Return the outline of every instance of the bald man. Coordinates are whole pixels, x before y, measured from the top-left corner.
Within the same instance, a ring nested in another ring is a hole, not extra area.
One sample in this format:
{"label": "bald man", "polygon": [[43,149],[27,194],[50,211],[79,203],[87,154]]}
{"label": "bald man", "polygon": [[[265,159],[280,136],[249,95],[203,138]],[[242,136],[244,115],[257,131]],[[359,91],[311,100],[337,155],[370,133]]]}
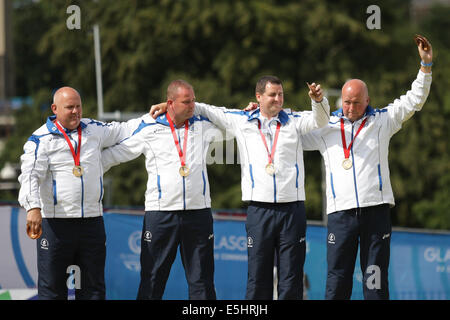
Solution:
{"label": "bald man", "polygon": [[[103,180],[103,170],[101,160],[101,150],[116,143],[129,136],[138,124],[135,119],[125,123],[105,123],[90,119],[82,118],[82,104],[80,95],[74,88],[64,87],[55,92],[51,108],[54,114],[48,118],[46,123],[33,133],[24,146],[24,153],[21,157],[21,174],[18,179],[21,185],[19,193],[19,202],[27,211],[27,228],[32,239],[37,239],[38,281],[38,299],[67,299],[68,288],[75,289],[75,299],[105,299],[104,267],[106,250],[105,243],[105,233],[102,214]],[[68,281],[68,273],[73,272],[74,282]]]}
{"label": "bald man", "polygon": [[323,157],[326,170],[326,185],[328,222],[327,253],[328,272],[326,286],[326,299],[351,299],[354,267],[359,243],[360,247],[360,263],[363,276],[363,293],[365,299],[389,299],[388,276],[391,228],[390,209],[395,203],[389,176],[388,157],[389,140],[416,111],[420,111],[427,98],[431,84],[432,47],[426,38],[427,46],[421,43],[417,46],[421,60],[421,67],[410,91],[383,109],[374,109],[369,104],[370,100],[366,84],[357,78],[346,82],[342,89],[342,108],[333,113],[328,126],[311,132],[302,136],[304,150],[319,150]]}

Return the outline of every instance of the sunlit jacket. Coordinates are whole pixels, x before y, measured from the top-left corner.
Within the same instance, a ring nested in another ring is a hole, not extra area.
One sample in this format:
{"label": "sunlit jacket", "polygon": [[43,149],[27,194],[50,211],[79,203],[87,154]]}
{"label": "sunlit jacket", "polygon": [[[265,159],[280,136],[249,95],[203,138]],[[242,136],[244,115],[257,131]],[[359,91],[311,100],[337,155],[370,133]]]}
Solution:
{"label": "sunlit jacket", "polygon": [[[102,204],[103,192],[103,172],[101,160],[101,150],[118,142],[130,135],[137,127],[136,119],[121,123],[115,122],[107,123],[85,118],[81,120],[82,135],[81,146],[80,164],[84,170],[84,174],[80,178],[73,175],[74,161],[71,151],[64,137],[54,124],[55,116],[50,116],[46,123],[36,130],[24,145],[24,153],[21,157],[21,173],[18,179],[20,183],[19,202],[27,211],[33,208],[41,208],[42,218],[77,218],[101,216],[103,211]],[[67,134],[75,150],[77,150],[78,134],[76,129],[71,131],[66,129]]]}
{"label": "sunlit jacket", "polygon": [[[368,106],[363,117],[353,123],[344,116],[342,109],[333,112],[328,125],[321,129],[315,130],[302,136],[304,150],[319,150],[323,157],[326,170],[326,181],[327,213],[362,207],[372,206],[386,203],[394,206],[395,202],[390,180],[388,161],[389,142],[392,136],[401,129],[403,123],[411,117],[416,111],[420,111],[428,96],[432,79],[431,73],[424,73],[420,70],[410,90],[385,108],[377,109]],[[343,168],[344,153],[341,135],[340,119],[344,119],[344,128],[347,147],[366,117],[367,122],[354,141],[351,149],[349,158],[352,162],[352,167],[347,170]],[[414,159],[411,159],[411,164],[414,165]]]}
{"label": "sunlit jacket", "polygon": [[170,126],[165,113],[155,120],[148,114],[140,118],[140,125],[133,135],[114,146],[106,149],[102,153],[102,160],[105,172],[112,166],[137,158],[141,154],[145,154],[145,164],[148,175],[147,188],[145,194],[145,211],[154,211],[196,210],[211,207],[210,190],[207,172],[207,156],[210,144],[214,141],[220,141],[224,139],[222,133],[207,118],[196,116],[190,117],[188,128],[187,150],[183,150],[183,144],[185,133],[185,126],[174,129],[181,149],[186,153],[186,165],[190,171],[189,176],[181,176],[179,170],[181,166],[180,158],[174,140]]}
{"label": "sunlit jacket", "polygon": [[[312,100],[312,111],[295,112],[288,109],[281,110],[275,118],[265,119],[260,113],[260,108],[249,112],[212,106],[201,103],[196,103],[196,112],[206,117],[220,128],[234,135],[237,141],[241,170],[241,178],[242,200],[275,203],[305,201],[303,152],[301,135],[318,128],[325,126],[329,120],[329,106],[328,101],[325,97],[319,104]],[[277,123],[281,125],[273,162],[275,169],[275,175],[269,175],[265,168],[269,161],[267,149],[264,144],[258,126],[259,122],[270,152],[272,149]]]}

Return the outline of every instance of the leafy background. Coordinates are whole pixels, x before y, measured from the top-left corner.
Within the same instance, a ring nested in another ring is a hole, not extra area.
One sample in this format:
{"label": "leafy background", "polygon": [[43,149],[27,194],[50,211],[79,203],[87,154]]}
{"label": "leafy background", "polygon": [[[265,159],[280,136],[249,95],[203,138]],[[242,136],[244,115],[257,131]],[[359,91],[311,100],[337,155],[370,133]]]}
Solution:
{"label": "leafy background", "polygon": [[[285,107],[308,111],[310,105],[305,82],[319,82],[326,89],[340,89],[347,78],[362,78],[368,85],[373,107],[383,107],[408,90],[418,71],[420,59],[413,38],[416,33],[424,34],[433,44],[434,58],[432,90],[422,111],[413,116],[392,139],[390,147],[390,169],[396,204],[391,213],[394,226],[450,229],[450,154],[448,145],[450,106],[450,7],[437,4],[426,13],[418,16],[413,15],[410,1],[396,0],[377,1],[271,0],[152,0],[46,1],[14,0],[13,20],[16,81],[16,95],[25,97],[31,96],[34,102],[16,111],[17,125],[0,157],[0,168],[7,162],[18,163],[25,140],[49,116],[52,93],[62,85],[76,87],[82,95],[84,116],[97,118],[94,51],[92,27],[96,22],[100,25],[102,69],[105,112],[146,112],[151,105],[164,100],[167,84],[177,77],[193,83],[198,101],[240,109],[254,98],[254,86],[260,75],[273,74],[282,79],[285,93]],[[146,178],[143,156],[133,161],[114,168],[106,174],[107,187],[106,205],[143,207]],[[213,165],[208,166],[213,208],[231,209],[246,207],[241,201],[239,164]],[[322,219],[322,196],[321,157],[318,152],[305,152],[307,215],[309,219]],[[366,7],[375,3],[381,8],[381,30],[368,30]],[[75,4],[81,8],[81,30],[68,30],[66,7]],[[4,200],[17,200],[17,194],[4,192],[0,198]],[[334,110],[335,98],[329,98]]]}

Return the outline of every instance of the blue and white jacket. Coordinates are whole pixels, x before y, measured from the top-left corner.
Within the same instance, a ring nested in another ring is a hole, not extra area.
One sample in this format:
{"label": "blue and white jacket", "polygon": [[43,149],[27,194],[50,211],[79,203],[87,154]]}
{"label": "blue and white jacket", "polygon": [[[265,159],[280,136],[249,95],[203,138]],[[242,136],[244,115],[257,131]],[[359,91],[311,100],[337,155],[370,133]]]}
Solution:
{"label": "blue and white jacket", "polygon": [[[165,114],[154,119],[148,114],[140,118],[140,124],[137,130],[131,136],[112,147],[102,150],[102,160],[105,172],[115,165],[132,160],[144,153],[146,159],[145,163],[148,176],[147,188],[145,195],[145,211],[166,211],[202,209],[211,207],[210,191],[207,172],[207,152],[211,142],[222,140],[222,132],[213,125],[208,119],[198,116],[194,116],[189,119],[189,124],[186,155],[186,165],[190,170],[190,174],[184,178],[179,172],[181,165],[178,151],[175,145],[171,129]],[[185,132],[185,125],[175,129],[181,149],[183,149],[183,144]]]}
{"label": "blue and white jacket", "polygon": [[[323,157],[326,170],[326,181],[327,213],[356,208],[386,204],[395,205],[390,179],[388,157],[389,141],[394,134],[401,129],[403,122],[409,119],[416,111],[420,111],[428,96],[432,79],[431,73],[424,73],[420,70],[416,79],[412,84],[411,90],[383,109],[375,109],[370,106],[367,107],[365,114],[361,119],[352,123],[343,114],[342,109],[333,112],[328,125],[321,129],[312,131],[302,137],[304,150],[319,150]],[[365,117],[367,122],[354,141],[349,155],[353,165],[348,171],[342,167],[344,156],[340,125],[340,119],[344,119],[344,128],[347,148]]]}
{"label": "blue and white jacket", "polygon": [[[301,135],[318,128],[325,126],[329,120],[329,104],[325,97],[321,103],[312,102],[312,111],[293,112],[289,109],[284,109],[275,117],[271,119],[266,119],[260,114],[260,110],[246,111],[229,109],[207,105],[202,103],[196,103],[196,112],[208,118],[211,122],[235,136],[237,142],[241,169],[242,201],[253,201],[273,203],[279,203],[305,200],[303,151]],[[258,123],[261,123],[262,131],[266,139],[269,150],[271,151],[278,121],[281,125],[273,163],[275,167],[275,175],[269,175],[265,170],[268,160],[268,154],[258,128]]]}
{"label": "blue and white jacket", "polygon": [[[80,123],[82,130],[80,165],[84,168],[84,173],[80,178],[73,175],[74,160],[69,147],[64,137],[54,124],[55,116],[50,116],[46,123],[36,130],[24,145],[24,153],[21,157],[21,174],[18,178],[21,186],[19,193],[19,202],[27,211],[33,208],[41,208],[42,218],[77,218],[102,216],[103,212],[102,204],[103,190],[103,172],[101,160],[101,150],[118,142],[130,135],[137,126],[136,119],[121,123],[115,122],[107,123],[85,118],[81,119]],[[76,152],[78,139],[77,129],[71,131],[66,129],[67,134]]]}

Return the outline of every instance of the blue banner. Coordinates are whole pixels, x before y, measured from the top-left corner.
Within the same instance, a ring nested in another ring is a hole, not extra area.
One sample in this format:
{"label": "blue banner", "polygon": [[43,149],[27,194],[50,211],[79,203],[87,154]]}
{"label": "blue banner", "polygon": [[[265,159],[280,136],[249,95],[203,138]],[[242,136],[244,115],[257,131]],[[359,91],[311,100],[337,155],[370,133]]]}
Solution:
{"label": "blue banner", "polygon": [[[399,231],[393,230],[391,237],[391,255],[389,271],[389,283],[391,299],[427,300],[450,299],[450,233],[431,233]],[[2,255],[0,262],[0,298],[27,299],[35,297],[37,280],[36,241],[28,238],[25,233],[26,211],[15,206],[0,206],[0,251]],[[107,252],[105,272],[107,299],[136,299],[140,278],[140,244],[143,216],[106,212],[104,216],[107,239]],[[247,245],[244,221],[233,221],[225,219],[214,219],[214,232],[215,283],[218,300],[239,300],[245,297],[247,274]],[[326,227],[308,224],[306,239],[306,259],[304,269],[309,285],[306,291],[308,299],[320,300],[324,299],[326,279],[326,242],[327,236]],[[163,299],[182,300],[188,299],[188,289],[179,253],[172,267]],[[363,285],[358,255],[354,274],[352,299],[363,299],[362,291]]]}
{"label": "blue banner", "polygon": [[[391,256],[389,272],[390,299],[450,299],[450,234],[431,234],[394,231],[391,237]],[[140,276],[140,239],[143,217],[139,216],[105,213],[105,223],[107,236],[106,286],[108,299],[136,299]],[[244,221],[214,220],[215,251],[215,284],[218,299],[227,299],[239,300],[245,298],[247,274],[247,244]],[[307,251],[304,269],[309,285],[306,291],[307,299],[322,300],[325,295],[326,271],[326,227],[320,226],[308,225],[306,239]],[[187,285],[179,253],[171,269],[163,299],[184,300],[188,298]],[[355,269],[352,299],[363,299],[362,290],[363,286],[358,254]]]}

